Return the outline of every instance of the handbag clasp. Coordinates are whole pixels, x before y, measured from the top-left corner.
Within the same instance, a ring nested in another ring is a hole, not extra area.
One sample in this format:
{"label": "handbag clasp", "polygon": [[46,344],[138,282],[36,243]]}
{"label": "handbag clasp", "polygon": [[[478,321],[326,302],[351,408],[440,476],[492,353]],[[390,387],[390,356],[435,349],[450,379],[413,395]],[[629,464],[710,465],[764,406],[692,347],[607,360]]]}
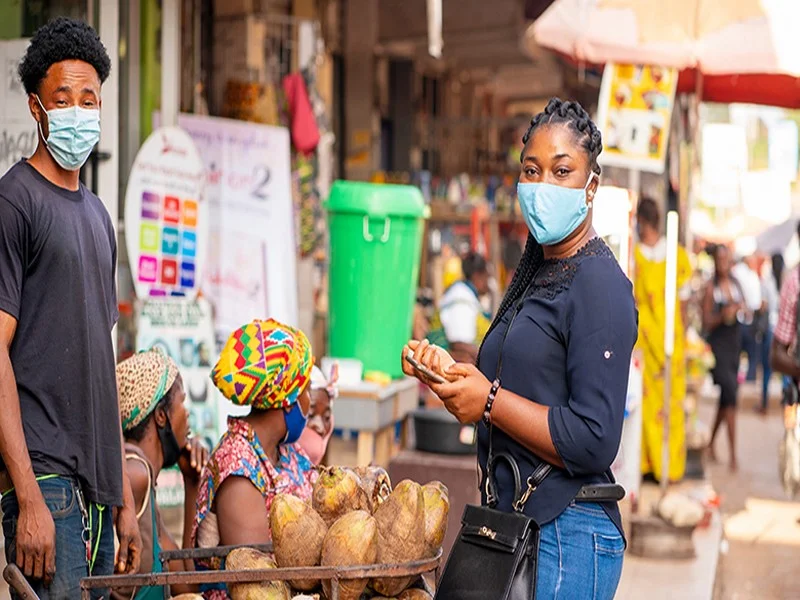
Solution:
{"label": "handbag clasp", "polygon": [[487,501],[487,505],[492,507],[496,505],[496,500],[490,486],[489,476],[487,476],[485,484],[485,488]]}
{"label": "handbag clasp", "polygon": [[535,491],[538,486],[534,484],[533,475],[531,475],[527,481],[527,488],[520,498],[514,502],[514,510],[517,512],[522,512],[531,494]]}
{"label": "handbag clasp", "polygon": [[482,536],[489,538],[493,540],[496,538],[496,532],[489,528],[485,526],[482,526],[479,530],[479,534]]}

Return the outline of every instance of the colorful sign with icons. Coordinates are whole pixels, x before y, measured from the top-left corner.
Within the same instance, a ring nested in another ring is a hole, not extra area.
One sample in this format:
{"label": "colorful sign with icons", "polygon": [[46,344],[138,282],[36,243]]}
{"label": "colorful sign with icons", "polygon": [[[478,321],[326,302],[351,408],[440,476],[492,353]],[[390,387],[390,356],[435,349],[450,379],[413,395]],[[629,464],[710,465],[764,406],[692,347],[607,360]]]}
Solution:
{"label": "colorful sign with icons", "polygon": [[156,298],[195,298],[201,283],[204,259],[204,245],[207,241],[209,225],[203,196],[205,176],[204,165],[193,140],[185,131],[176,126],[157,129],[145,142],[139,152],[132,168],[126,193],[125,224],[128,254],[137,296],[141,299]]}

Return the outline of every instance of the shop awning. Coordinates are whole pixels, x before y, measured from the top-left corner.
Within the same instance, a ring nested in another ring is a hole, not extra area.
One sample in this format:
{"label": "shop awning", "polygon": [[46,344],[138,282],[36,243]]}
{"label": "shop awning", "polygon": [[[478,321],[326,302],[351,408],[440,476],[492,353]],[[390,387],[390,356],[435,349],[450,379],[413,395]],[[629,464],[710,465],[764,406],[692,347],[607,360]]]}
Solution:
{"label": "shop awning", "polygon": [[800,109],[800,54],[796,50],[796,24],[800,19],[800,2],[762,2],[758,0],[743,0],[735,2],[719,2],[715,0],[677,0],[655,3],[650,0],[556,0],[526,32],[523,43],[547,47],[581,64],[602,64],[609,62],[671,66],[681,70],[679,92],[699,92],[703,101],[757,103]]}

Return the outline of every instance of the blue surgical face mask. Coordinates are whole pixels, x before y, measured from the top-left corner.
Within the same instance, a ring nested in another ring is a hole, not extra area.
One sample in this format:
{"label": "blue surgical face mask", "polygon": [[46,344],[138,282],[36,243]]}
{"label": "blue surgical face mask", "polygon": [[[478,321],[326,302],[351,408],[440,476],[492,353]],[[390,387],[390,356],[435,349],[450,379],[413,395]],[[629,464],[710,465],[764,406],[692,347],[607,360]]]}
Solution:
{"label": "blue surgical face mask", "polygon": [[[94,147],[98,143],[100,136],[100,115],[98,109],[86,109],[76,106],[46,111],[40,99],[36,96],[38,102],[47,115],[49,134],[45,140],[45,144],[56,163],[64,169],[70,171],[78,170],[84,165]],[[41,122],[39,122],[39,132],[44,136]]]}
{"label": "blue surgical face mask", "polygon": [[307,415],[304,415],[298,399],[289,409],[284,409],[284,416],[287,432],[285,437],[282,442],[284,444],[292,444],[298,441],[306,426],[307,420]]}
{"label": "blue surgical face mask", "polygon": [[586,185],[581,189],[570,188],[546,183],[518,183],[517,189],[519,202],[524,218],[533,237],[542,245],[554,245],[562,241],[575,231],[586,218],[589,207],[586,200],[586,190],[596,173],[591,173]]}

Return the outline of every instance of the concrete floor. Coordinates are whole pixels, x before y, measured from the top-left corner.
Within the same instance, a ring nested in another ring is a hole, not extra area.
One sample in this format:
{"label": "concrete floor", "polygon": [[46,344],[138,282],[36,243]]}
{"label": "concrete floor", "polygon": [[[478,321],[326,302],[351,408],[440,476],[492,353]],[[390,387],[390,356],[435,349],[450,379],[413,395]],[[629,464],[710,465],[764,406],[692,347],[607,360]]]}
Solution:
{"label": "concrete floor", "polygon": [[[760,397],[760,386],[745,384],[741,389],[737,447],[740,467],[738,473],[731,473],[725,464],[711,466],[711,475],[716,489],[723,499],[722,509],[725,539],[720,555],[715,600],[800,600],[800,576],[797,569],[800,564],[800,502],[787,500],[778,477],[778,444],[783,434],[782,414],[777,393],[773,393],[770,410],[766,418],[756,414],[754,409]],[[710,422],[715,408],[714,403],[706,402],[701,407],[705,422]],[[727,458],[727,441],[721,437],[718,442],[717,454],[721,461]]]}
{"label": "concrete floor", "polygon": [[722,529],[721,519],[717,514],[709,527],[697,530],[694,534],[694,543],[697,556],[691,560],[659,560],[647,559],[626,555],[622,578],[616,596],[617,600],[672,600],[676,599],[689,600],[711,600],[713,596]]}

